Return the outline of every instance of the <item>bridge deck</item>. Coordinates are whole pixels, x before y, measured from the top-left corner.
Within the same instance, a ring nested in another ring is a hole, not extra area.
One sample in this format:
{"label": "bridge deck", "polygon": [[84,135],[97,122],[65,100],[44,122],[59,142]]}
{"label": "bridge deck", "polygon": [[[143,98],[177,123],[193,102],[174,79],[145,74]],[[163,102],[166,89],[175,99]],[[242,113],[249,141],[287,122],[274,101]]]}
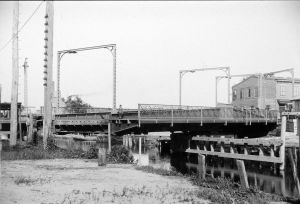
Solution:
{"label": "bridge deck", "polygon": [[[277,112],[270,110],[246,109],[227,107],[203,107],[183,106],[163,105],[139,104],[138,109],[136,110],[119,111],[118,113],[103,112],[97,113],[92,113],[66,114],[56,115],[54,123],[57,126],[106,126],[110,121],[114,126],[113,131],[118,132],[135,130],[144,128],[153,131],[161,131],[173,127],[178,130],[183,129],[181,128],[187,129],[190,127],[185,124],[198,124],[198,127],[207,124],[221,124],[226,126],[230,124],[242,124],[247,126],[257,124],[277,124]],[[231,126],[227,128],[235,128]]]}

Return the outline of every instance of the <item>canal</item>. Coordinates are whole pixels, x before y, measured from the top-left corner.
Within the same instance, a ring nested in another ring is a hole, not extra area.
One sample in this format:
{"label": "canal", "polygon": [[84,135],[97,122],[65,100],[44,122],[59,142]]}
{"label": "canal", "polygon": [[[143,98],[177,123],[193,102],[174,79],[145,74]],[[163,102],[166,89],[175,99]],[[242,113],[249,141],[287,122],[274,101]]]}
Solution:
{"label": "canal", "polygon": [[[198,172],[197,158],[197,154],[190,154],[189,156],[185,153],[175,153],[170,151],[170,140],[161,141],[161,145],[153,140],[146,140],[142,142],[141,155],[139,155],[138,138],[134,139],[130,148],[135,159],[136,160],[140,160],[140,164],[147,165],[157,168],[161,168],[169,170],[174,169],[184,174],[192,174]],[[298,173],[298,178],[294,179],[290,161],[286,158],[286,167],[284,172],[279,172],[279,166],[269,163],[246,161],[245,162],[249,185],[254,186],[263,191],[269,193],[273,193],[290,197],[300,197],[299,189],[299,170]],[[222,177],[231,179],[235,181],[239,181],[239,176],[236,163],[233,159],[224,159],[216,157],[211,157],[207,156],[206,169],[206,176],[217,178],[218,177]],[[297,186],[297,180],[298,182],[298,189]]]}

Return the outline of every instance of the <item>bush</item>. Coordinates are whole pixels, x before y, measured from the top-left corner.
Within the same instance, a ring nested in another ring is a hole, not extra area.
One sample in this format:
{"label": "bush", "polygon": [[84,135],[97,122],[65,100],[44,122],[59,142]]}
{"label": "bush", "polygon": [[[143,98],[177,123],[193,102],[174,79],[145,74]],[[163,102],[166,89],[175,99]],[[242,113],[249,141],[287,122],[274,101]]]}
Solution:
{"label": "bush", "polygon": [[133,163],[134,159],[132,155],[128,149],[125,146],[121,145],[114,145],[116,146],[112,146],[111,152],[107,155],[107,161],[113,163]]}
{"label": "bush", "polygon": [[85,153],[84,158],[89,159],[97,159],[98,157],[98,149],[93,146],[94,147],[92,147],[86,152]]}

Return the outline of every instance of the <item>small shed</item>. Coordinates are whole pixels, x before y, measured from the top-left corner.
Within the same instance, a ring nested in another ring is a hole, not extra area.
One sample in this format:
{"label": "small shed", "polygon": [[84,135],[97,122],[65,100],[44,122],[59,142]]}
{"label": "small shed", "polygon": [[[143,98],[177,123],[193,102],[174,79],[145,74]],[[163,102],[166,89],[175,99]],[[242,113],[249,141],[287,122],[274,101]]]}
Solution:
{"label": "small shed", "polygon": [[293,104],[293,107],[295,112],[300,112],[300,98],[296,98],[298,99],[294,99],[292,100]]}

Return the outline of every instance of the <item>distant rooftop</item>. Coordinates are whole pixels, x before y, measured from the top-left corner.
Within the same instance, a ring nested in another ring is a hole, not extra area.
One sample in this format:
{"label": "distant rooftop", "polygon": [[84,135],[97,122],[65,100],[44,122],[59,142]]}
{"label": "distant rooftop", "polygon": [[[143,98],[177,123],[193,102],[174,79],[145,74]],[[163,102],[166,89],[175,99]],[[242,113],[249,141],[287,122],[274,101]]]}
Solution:
{"label": "distant rooftop", "polygon": [[[290,77],[280,77],[268,76],[264,78],[268,79],[272,79],[278,82],[288,82],[292,83],[292,78]],[[254,74],[245,78],[240,82],[232,86],[233,87],[234,87],[242,83],[250,78],[254,77],[257,78],[260,76]],[[300,78],[294,78],[294,82],[296,83],[300,83]]]}

